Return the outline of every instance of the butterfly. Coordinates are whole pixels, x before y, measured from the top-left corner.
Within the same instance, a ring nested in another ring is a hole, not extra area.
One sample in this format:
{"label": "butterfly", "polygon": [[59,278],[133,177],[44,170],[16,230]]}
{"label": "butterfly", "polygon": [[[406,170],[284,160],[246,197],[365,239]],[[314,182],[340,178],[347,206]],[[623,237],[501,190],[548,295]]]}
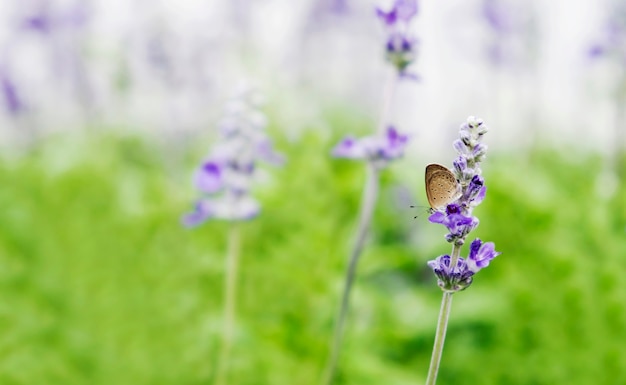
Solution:
{"label": "butterfly", "polygon": [[456,200],[461,196],[461,187],[453,172],[444,166],[437,164],[430,164],[426,166],[425,173],[425,184],[427,199],[430,206],[430,212],[440,211],[446,207],[447,205]]}

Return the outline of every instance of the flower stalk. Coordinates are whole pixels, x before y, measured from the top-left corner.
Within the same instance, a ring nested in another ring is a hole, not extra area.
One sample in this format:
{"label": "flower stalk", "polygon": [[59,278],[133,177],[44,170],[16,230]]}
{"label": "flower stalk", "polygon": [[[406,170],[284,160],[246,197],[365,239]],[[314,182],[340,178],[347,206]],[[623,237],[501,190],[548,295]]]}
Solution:
{"label": "flower stalk", "polygon": [[330,385],[334,377],[338,361],[342,343],[345,320],[349,306],[349,300],[351,291],[356,274],[359,259],[365,243],[366,238],[370,225],[379,189],[379,172],[373,165],[369,165],[366,186],[363,193],[359,223],[355,242],[350,255],[348,267],[346,274],[340,306],[337,313],[330,356],[323,378],[323,384]]}
{"label": "flower stalk", "polygon": [[[426,382],[426,385],[435,385],[441,360],[451,308],[453,291],[443,291],[441,306],[439,313],[434,344]],[[460,252],[460,246],[453,244],[452,252],[451,265],[456,267]]]}
{"label": "flower stalk", "polygon": [[408,30],[410,22],[417,13],[417,0],[396,0],[390,10],[376,9],[377,16],[383,23],[387,33],[387,41],[385,47],[387,60],[391,65],[388,77],[383,90],[380,122],[374,135],[357,139],[349,136],[343,139],[332,151],[335,157],[363,160],[367,163],[367,175],[361,203],[358,226],[355,242],[349,257],[341,300],[336,316],[329,356],[322,378],[322,385],[332,384],[339,361],[346,319],[349,308],[350,295],[355,278],[359,259],[364,247],[378,195],[380,171],[386,167],[394,160],[402,156],[408,137],[389,124],[389,119],[397,82],[402,78],[414,78],[406,69],[415,59],[415,40]]}
{"label": "flower stalk", "polygon": [[441,307],[438,319],[434,344],[426,382],[426,385],[435,385],[440,365],[450,313],[453,293],[467,289],[472,283],[475,273],[488,266],[493,259],[501,253],[495,251],[495,246],[493,242],[484,242],[477,238],[472,241],[469,247],[469,255],[465,258],[460,256],[461,248],[465,243],[467,235],[479,225],[479,219],[472,215],[473,209],[481,203],[486,195],[486,188],[484,179],[481,175],[480,164],[486,155],[487,147],[482,141],[483,137],[489,130],[481,119],[470,116],[465,123],[460,126],[459,139],[454,141],[453,146],[459,155],[453,162],[453,172],[461,192],[459,198],[446,206],[445,211],[436,211],[429,218],[430,222],[444,225],[450,231],[445,237],[446,241],[452,244],[452,250],[450,255],[442,255],[428,262],[437,278],[437,282],[443,293]]}
{"label": "flower stalk", "polygon": [[225,266],[222,338],[215,371],[215,384],[227,385],[230,362],[230,353],[234,338],[236,305],[236,288],[241,239],[239,222],[254,219],[260,212],[260,205],[252,195],[251,188],[255,180],[255,173],[260,163],[280,165],[284,160],[282,155],[274,151],[271,140],[265,131],[267,124],[265,117],[258,109],[260,105],[260,96],[253,88],[243,85],[228,104],[223,118],[219,125],[219,139],[212,147],[207,156],[196,169],[193,180],[200,197],[195,203],[193,211],[181,217],[182,223],[188,227],[196,227],[209,220],[223,220],[229,222]]}
{"label": "flower stalk", "polygon": [[426,385],[435,385],[442,355],[443,349],[451,308],[453,292],[443,292],[443,293],[440,311],[438,319],[434,345],[433,349],[427,378]]}
{"label": "flower stalk", "polygon": [[217,367],[215,385],[226,385],[229,365],[230,352],[234,335],[236,304],[236,284],[241,244],[240,227],[238,223],[231,223],[228,236],[225,263],[224,300],[224,314],[222,330],[222,338]]}

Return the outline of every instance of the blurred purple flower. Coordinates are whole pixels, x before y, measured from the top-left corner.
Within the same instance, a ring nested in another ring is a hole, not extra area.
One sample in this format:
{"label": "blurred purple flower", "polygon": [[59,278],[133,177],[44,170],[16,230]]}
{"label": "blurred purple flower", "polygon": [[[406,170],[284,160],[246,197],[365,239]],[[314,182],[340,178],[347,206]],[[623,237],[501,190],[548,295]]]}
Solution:
{"label": "blurred purple flower", "polygon": [[223,185],[223,166],[217,163],[218,162],[207,161],[198,169],[196,171],[194,178],[196,187],[199,191],[210,194],[219,191]]}
{"label": "blurred purple flower", "polygon": [[397,15],[398,19],[408,23],[418,12],[418,7],[417,0],[396,0],[394,4],[394,9]]}
{"label": "blurred purple flower", "polygon": [[589,48],[587,53],[590,58],[612,57],[626,65],[626,4],[622,1],[614,1],[610,3],[608,16],[603,26],[600,36]]}
{"label": "blurred purple flower", "polygon": [[417,0],[395,0],[393,6],[387,12],[380,7],[376,7],[376,14],[387,27],[394,27],[399,22],[409,23],[416,14],[417,14],[418,10]]}
{"label": "blurred purple flower", "polygon": [[209,219],[240,220],[251,219],[260,212],[259,204],[250,194],[250,189],[253,182],[257,163],[262,162],[278,165],[284,163],[284,157],[273,149],[272,142],[265,132],[266,123],[265,118],[257,109],[254,90],[248,89],[241,91],[227,104],[225,116],[220,124],[220,139],[212,148],[209,155],[195,171],[193,181],[196,188],[202,196],[196,203],[194,211],[182,217],[183,224],[191,227],[196,226]]}
{"label": "blurred purple flower", "polygon": [[39,32],[43,34],[48,34],[51,29],[51,20],[45,15],[35,15],[25,18],[23,22],[23,27],[28,30]]}
{"label": "blurred purple flower", "polygon": [[85,2],[78,1],[73,5],[60,10],[52,10],[49,2],[45,1],[41,1],[35,11],[22,19],[21,26],[24,30],[28,30],[46,35],[50,34],[54,29],[62,27],[79,27],[84,25],[90,17],[90,13]]}
{"label": "blurred purple flower", "polygon": [[482,0],[480,7],[480,15],[486,26],[490,36],[484,48],[486,56],[493,65],[514,67],[520,65],[525,68],[529,67],[524,64],[531,58],[536,39],[535,19],[532,9],[528,3],[511,0]]}
{"label": "blurred purple flower", "polygon": [[396,0],[391,9],[386,11],[379,7],[376,7],[376,13],[387,29],[388,35],[386,41],[386,56],[388,61],[396,67],[400,76],[406,78],[413,78],[414,76],[406,72],[406,68],[414,61],[417,55],[417,39],[409,32],[409,24],[418,12],[417,0]]}
{"label": "blurred purple flower", "polygon": [[4,100],[5,107],[8,113],[12,115],[17,115],[25,109],[25,106],[18,93],[16,86],[13,82],[7,75],[4,71],[0,70],[0,86],[1,90]]}
{"label": "blurred purple flower", "polygon": [[373,163],[379,168],[385,167],[389,162],[402,156],[406,145],[408,141],[408,136],[404,134],[399,133],[393,126],[389,126],[384,135],[373,136],[369,136],[358,139],[348,136],[338,143],[332,151],[332,155],[336,157],[343,158],[366,160]]}
{"label": "blurred purple flower", "polygon": [[501,0],[483,0],[481,10],[482,15],[487,22],[487,23],[494,32],[498,34],[509,34],[514,32],[517,28],[514,15],[515,9],[509,6]]}
{"label": "blurred purple flower", "polygon": [[257,158],[269,164],[278,165],[282,165],[285,161],[285,157],[281,154],[275,151],[273,147],[273,143],[267,138],[258,142],[256,152]]}

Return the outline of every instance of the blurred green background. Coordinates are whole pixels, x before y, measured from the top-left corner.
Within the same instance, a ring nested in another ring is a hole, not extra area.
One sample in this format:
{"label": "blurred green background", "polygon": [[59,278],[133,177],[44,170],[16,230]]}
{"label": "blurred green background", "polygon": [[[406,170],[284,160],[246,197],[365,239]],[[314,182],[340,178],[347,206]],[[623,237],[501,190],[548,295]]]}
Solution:
{"label": "blurred green background", "polygon": [[[210,384],[220,334],[224,249],[229,223],[213,221],[190,231],[179,225],[180,215],[189,210],[194,194],[188,179],[206,146],[198,140],[185,153],[172,153],[146,137],[109,133],[53,136],[24,152],[3,155],[0,170],[0,384]],[[606,185],[607,162],[600,154],[536,149],[529,152],[503,153],[494,147],[483,165],[488,188],[486,201],[474,212],[482,221],[474,235],[494,243],[503,254],[477,275],[471,288],[455,295],[439,379],[439,384],[626,384],[626,293],[620,283],[626,270],[626,193],[623,175],[616,191]],[[243,239],[231,384],[317,384],[325,361],[342,283],[347,253],[351,245],[364,175],[362,163],[331,159],[328,154],[338,137],[324,137],[312,130],[297,139],[276,143],[289,161],[256,191],[264,210],[254,221],[242,223]],[[425,262],[449,251],[442,226],[427,223],[427,216],[399,203],[398,196],[410,192],[409,203],[423,204],[423,162],[406,157],[386,171],[370,237],[359,267],[337,384],[419,384],[425,381],[441,294]],[[334,117],[333,124],[359,132],[358,122]]]}
{"label": "blurred green background", "polygon": [[[318,385],[326,361],[365,178],[363,163],[331,158],[331,148],[348,133],[361,136],[373,133],[375,125],[392,124],[411,138],[404,157],[383,173],[379,200],[353,292],[336,385],[404,385],[425,383],[442,292],[426,262],[450,251],[443,226],[428,223],[426,209],[410,209],[410,205],[426,206],[423,171],[428,162],[451,166],[456,128],[470,113],[484,119],[491,130],[485,139],[491,150],[482,166],[488,189],[486,201],[474,212],[482,221],[473,235],[494,243],[503,254],[477,275],[471,289],[455,295],[438,384],[475,385],[626,384],[626,291],[621,283],[626,270],[626,12],[624,0],[568,1],[481,0],[419,3],[419,12],[409,30],[419,44],[415,64],[407,70],[420,81],[406,79],[385,91],[385,47],[391,31],[377,19],[374,5],[393,1],[317,0],[191,0],[163,1],[91,0],[0,1],[0,385],[213,385],[223,317],[224,262],[229,222],[211,221],[191,231],[180,225],[181,215],[190,211],[197,195],[191,183],[192,174],[218,136],[221,112],[228,112],[227,96],[247,81],[265,96],[270,135],[287,163],[263,174],[253,194],[263,206],[260,217],[240,225],[243,239],[229,385]],[[389,112],[382,113],[383,99],[395,93]]]}

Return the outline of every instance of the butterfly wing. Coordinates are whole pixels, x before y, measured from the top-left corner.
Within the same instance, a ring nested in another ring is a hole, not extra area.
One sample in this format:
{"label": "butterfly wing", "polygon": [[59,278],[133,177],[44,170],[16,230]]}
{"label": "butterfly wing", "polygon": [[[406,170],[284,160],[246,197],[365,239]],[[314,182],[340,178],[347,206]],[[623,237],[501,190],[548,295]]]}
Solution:
{"label": "butterfly wing", "polygon": [[430,164],[426,166],[425,177],[425,182],[427,199],[430,205],[433,210],[440,210],[447,205],[460,197],[461,191],[460,186],[453,173],[444,166],[437,164]]}

